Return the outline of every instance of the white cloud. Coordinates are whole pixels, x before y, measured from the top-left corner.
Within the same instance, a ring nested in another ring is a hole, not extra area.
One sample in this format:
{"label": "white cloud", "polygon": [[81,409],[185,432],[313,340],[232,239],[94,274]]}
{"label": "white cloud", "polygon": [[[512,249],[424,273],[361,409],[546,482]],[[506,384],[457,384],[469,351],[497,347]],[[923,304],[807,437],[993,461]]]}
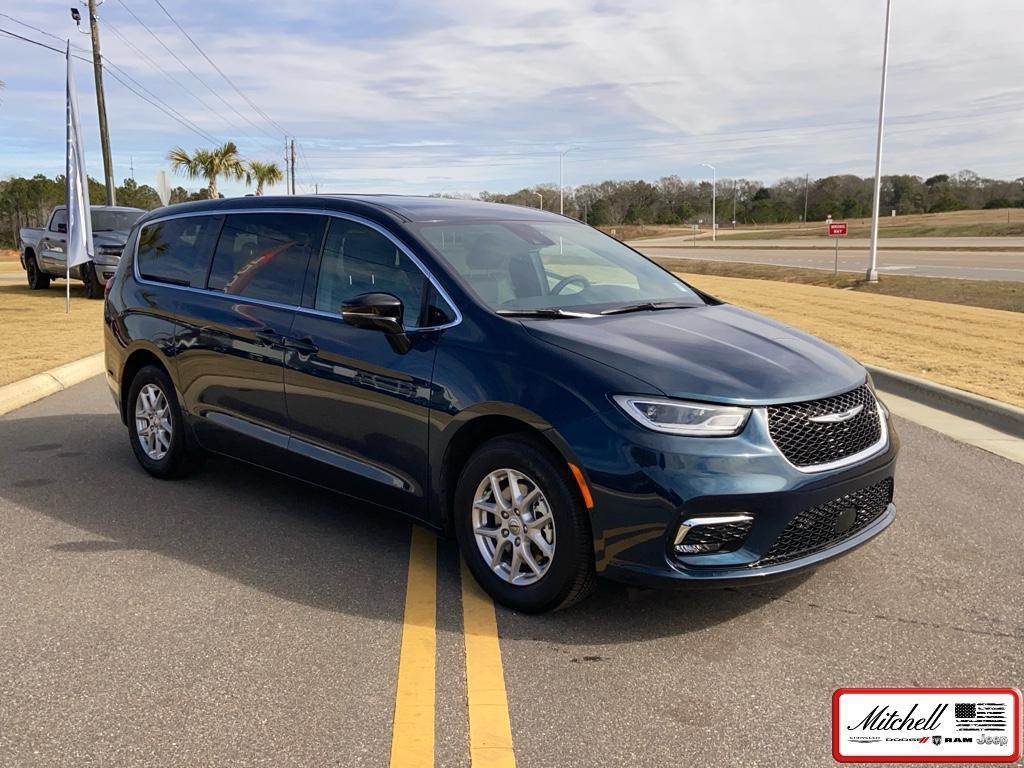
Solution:
{"label": "white cloud", "polygon": [[[300,182],[316,180],[330,189],[430,192],[496,190],[557,179],[556,147],[581,146],[567,157],[567,180],[575,183],[613,177],[655,177],[670,173],[697,175],[704,159],[718,164],[721,175],[760,178],[838,172],[871,174],[884,10],[883,0],[734,0],[728,3],[564,1],[557,6],[525,1],[355,4],[330,2],[272,3],[262,0],[209,4],[195,13],[184,0],[167,6],[248,96],[301,140]],[[970,167],[986,175],[1014,177],[1022,173],[1024,93],[1018,32],[1024,22],[1024,3],[1008,0],[969,4],[950,0],[894,0],[885,169],[925,174]],[[103,12],[123,33],[136,32],[138,44],[227,119],[216,120],[110,34],[103,41],[110,58],[208,132],[235,137],[246,154],[276,159],[283,153],[282,142],[260,135],[197,83],[118,7],[111,3]],[[21,98],[21,79],[31,82],[24,93],[46,89],[63,96],[59,57],[5,44],[17,53],[0,114],[9,129],[32,135],[33,151],[3,158],[9,173],[59,168],[63,121],[51,98]],[[200,140],[114,83],[107,87],[118,169],[132,153],[140,179],[153,175],[167,147]],[[174,50],[238,109],[270,131],[148,2],[126,0]],[[54,0],[42,0],[21,18],[43,25],[67,11]],[[22,68],[45,65],[50,75],[28,74]],[[82,82],[82,101],[91,96]]]}

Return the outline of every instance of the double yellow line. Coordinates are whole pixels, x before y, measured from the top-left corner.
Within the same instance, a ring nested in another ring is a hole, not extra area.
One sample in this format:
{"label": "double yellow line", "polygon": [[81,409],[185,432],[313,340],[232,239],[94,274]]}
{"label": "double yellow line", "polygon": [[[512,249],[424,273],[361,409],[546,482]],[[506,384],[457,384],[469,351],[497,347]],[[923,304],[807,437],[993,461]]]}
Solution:
{"label": "double yellow line", "polygon": [[[427,531],[414,526],[411,542],[403,629],[393,726],[390,768],[430,768],[434,766],[435,744],[437,573],[436,537]],[[465,645],[470,757],[472,768],[515,768],[515,763],[507,698],[493,602],[481,590],[463,562],[461,569],[462,604]]]}

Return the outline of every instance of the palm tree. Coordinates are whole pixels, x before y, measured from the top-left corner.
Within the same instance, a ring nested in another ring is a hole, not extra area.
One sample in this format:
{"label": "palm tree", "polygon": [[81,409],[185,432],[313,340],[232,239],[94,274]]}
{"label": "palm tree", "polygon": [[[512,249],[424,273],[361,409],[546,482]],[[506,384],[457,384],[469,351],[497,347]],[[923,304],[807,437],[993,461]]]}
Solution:
{"label": "palm tree", "polygon": [[173,149],[167,155],[174,171],[183,174],[191,179],[204,178],[208,183],[207,195],[211,199],[218,198],[217,185],[218,178],[243,180],[246,176],[246,171],[236,145],[230,141],[212,150],[197,148],[191,155],[180,146]]}
{"label": "palm tree", "polygon": [[265,185],[271,186],[283,180],[283,174],[277,163],[253,160],[246,163],[245,180],[247,186],[255,180],[256,184],[255,195],[259,196],[263,195]]}

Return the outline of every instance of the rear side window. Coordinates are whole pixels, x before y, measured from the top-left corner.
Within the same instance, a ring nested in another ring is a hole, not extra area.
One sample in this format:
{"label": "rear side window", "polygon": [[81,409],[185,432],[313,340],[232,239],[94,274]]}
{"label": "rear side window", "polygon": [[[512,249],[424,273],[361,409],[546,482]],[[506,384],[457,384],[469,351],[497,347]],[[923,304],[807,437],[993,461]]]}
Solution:
{"label": "rear side window", "polygon": [[140,232],[137,263],[140,276],[149,280],[188,286],[201,286],[208,261],[210,242],[220,221],[220,217],[202,216],[191,216],[162,221],[145,225]]}
{"label": "rear side window", "polygon": [[208,282],[209,289],[240,296],[290,305],[299,305],[305,275],[310,255],[320,249],[326,222],[324,217],[304,214],[270,213],[228,215],[226,219],[216,248]]}
{"label": "rear side window", "polygon": [[62,209],[54,211],[50,224],[50,231],[59,231],[62,224],[64,226],[66,232],[67,220],[68,222],[66,209]]}

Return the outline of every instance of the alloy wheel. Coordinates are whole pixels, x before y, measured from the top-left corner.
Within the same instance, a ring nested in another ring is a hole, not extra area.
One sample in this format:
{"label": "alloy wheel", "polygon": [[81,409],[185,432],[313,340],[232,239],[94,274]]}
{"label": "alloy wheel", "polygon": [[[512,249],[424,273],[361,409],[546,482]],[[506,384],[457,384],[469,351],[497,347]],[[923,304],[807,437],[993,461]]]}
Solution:
{"label": "alloy wheel", "polygon": [[159,461],[165,457],[170,449],[173,429],[168,401],[163,391],[156,385],[149,383],[142,387],[136,399],[135,416],[137,439],[144,452],[151,460]]}
{"label": "alloy wheel", "polygon": [[552,563],[555,550],[555,524],[548,501],[536,482],[521,472],[507,467],[493,471],[483,478],[475,492],[472,511],[472,527],[478,550],[492,571],[505,581],[516,586],[526,586],[536,583],[546,574]]}

